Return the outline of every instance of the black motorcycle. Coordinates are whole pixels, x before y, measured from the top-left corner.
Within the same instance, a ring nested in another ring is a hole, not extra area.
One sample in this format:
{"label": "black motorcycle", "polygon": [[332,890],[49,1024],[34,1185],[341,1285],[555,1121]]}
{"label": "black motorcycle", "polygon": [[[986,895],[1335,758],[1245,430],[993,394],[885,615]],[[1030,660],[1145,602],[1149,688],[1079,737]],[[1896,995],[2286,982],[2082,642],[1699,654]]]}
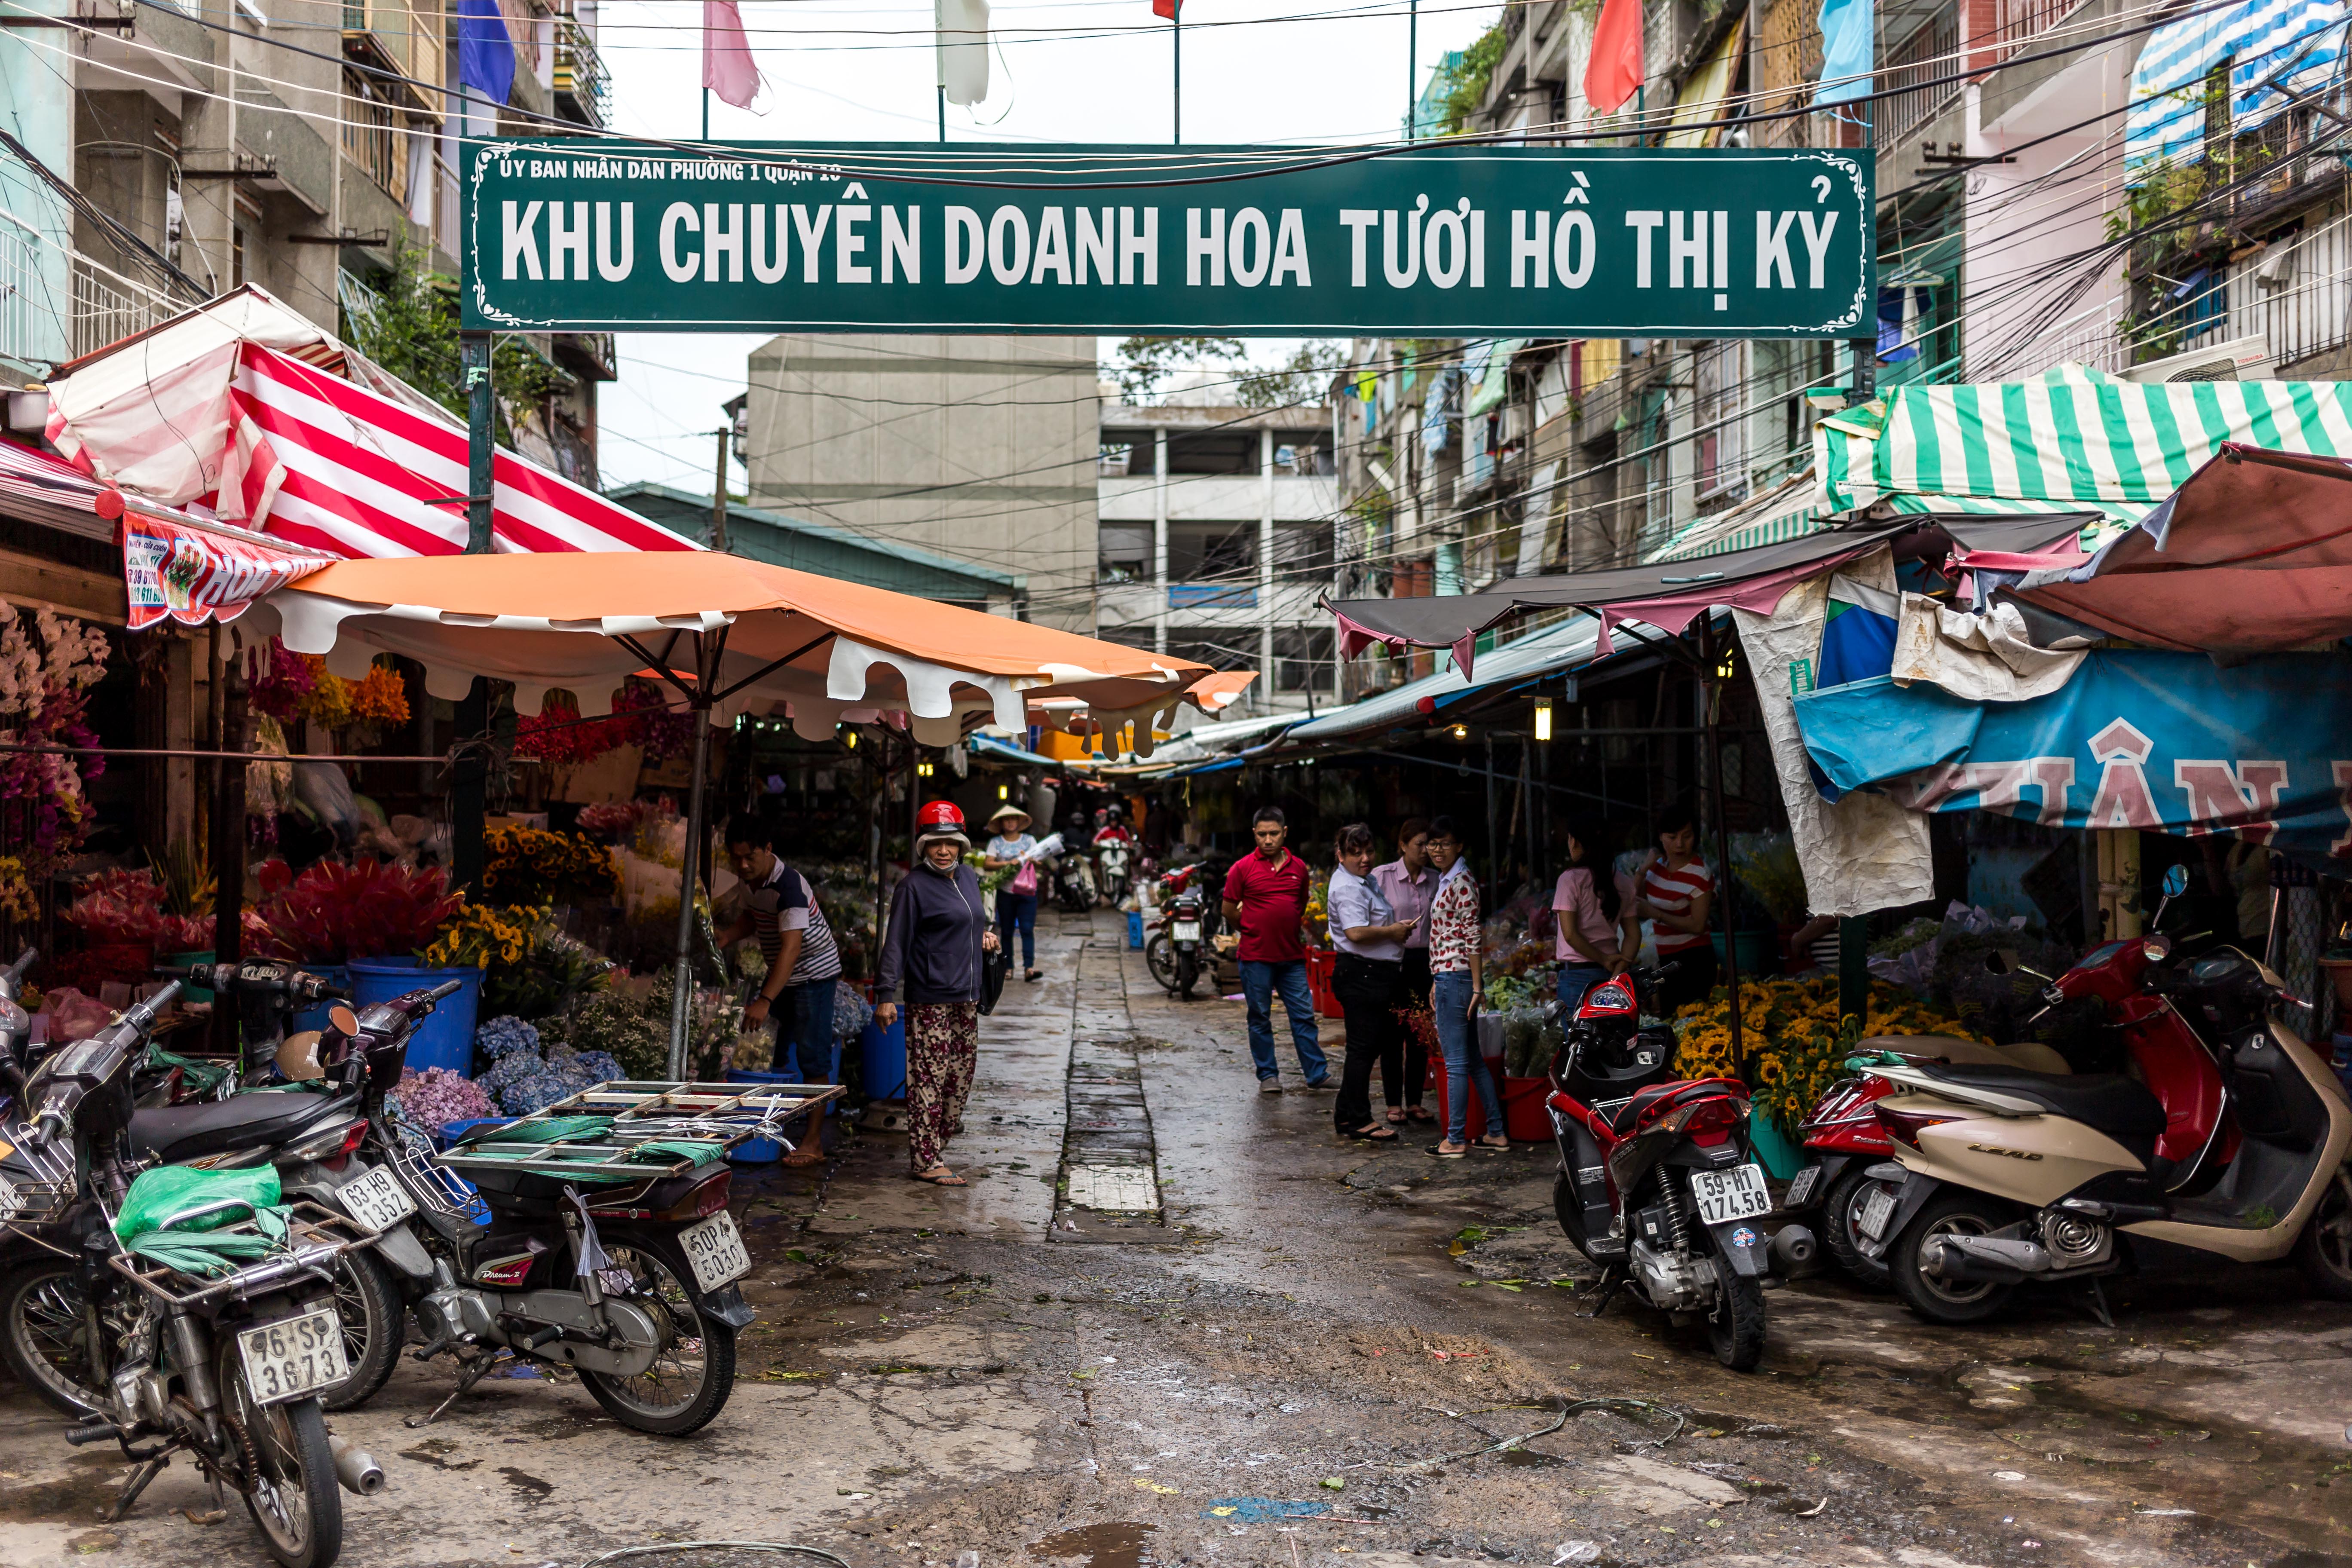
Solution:
{"label": "black motorcycle", "polygon": [[130,1142],[133,1070],[159,1013],[179,991],[175,982],[87,1039],[58,1048],[26,1079],[19,1109],[0,1124],[0,1138],[28,1155],[35,1179],[5,1194],[8,1222],[41,1226],[66,1273],[46,1298],[58,1311],[52,1329],[92,1369],[103,1398],[66,1436],[75,1446],[113,1440],[132,1466],[110,1516],[119,1520],[175,1453],[186,1453],[211,1481],[240,1494],[272,1557],[286,1568],[328,1568],[340,1553],[343,1523],[338,1485],[362,1493],[382,1487],[382,1470],[365,1455],[330,1438],[319,1394],[344,1374],[342,1332],[330,1295],[337,1260],[369,1242],[350,1222],[308,1205],[256,1207],[241,1199],[192,1200],[125,1246],[110,1220],[133,1200],[140,1161]]}

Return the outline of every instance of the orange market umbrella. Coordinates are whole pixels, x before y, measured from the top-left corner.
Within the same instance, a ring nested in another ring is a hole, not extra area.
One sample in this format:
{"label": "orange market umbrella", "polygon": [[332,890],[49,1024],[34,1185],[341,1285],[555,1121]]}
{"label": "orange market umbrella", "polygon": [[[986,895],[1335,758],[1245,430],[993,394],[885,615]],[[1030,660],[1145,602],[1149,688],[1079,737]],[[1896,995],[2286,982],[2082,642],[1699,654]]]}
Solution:
{"label": "orange market umbrella", "polygon": [[[379,651],[404,655],[423,663],[432,695],[462,699],[476,675],[513,682],[518,712],[537,714],[549,689],[572,690],[584,717],[605,713],[625,678],[651,667],[708,719],[697,727],[683,889],[692,885],[701,832],[709,731],[757,706],[782,707],[803,737],[829,738],[837,724],[903,711],[919,743],[950,745],[979,715],[1009,729],[1026,725],[1032,700],[1077,699],[1106,729],[1131,721],[1147,752],[1152,721],[1188,700],[1212,712],[1236,695],[1235,676],[1193,661],[721,553],[677,552],[406,557],[341,562],[274,592],[257,607],[257,629],[267,635],[270,611],[289,650],[324,656],[330,670],[355,679]],[[688,986],[677,985],[672,1024],[671,1076],[683,1075]],[[685,973],[692,929],[692,900],[681,897],[677,947],[679,974]]]}

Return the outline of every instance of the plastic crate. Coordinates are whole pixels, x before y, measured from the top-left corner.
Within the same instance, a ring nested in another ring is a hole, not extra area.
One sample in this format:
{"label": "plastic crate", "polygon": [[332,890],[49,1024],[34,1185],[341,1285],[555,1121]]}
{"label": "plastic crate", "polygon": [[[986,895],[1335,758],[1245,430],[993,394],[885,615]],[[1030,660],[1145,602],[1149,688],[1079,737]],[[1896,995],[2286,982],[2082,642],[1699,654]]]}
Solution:
{"label": "plastic crate", "polygon": [[1305,963],[1315,1012],[1320,1017],[1344,1018],[1344,1010],[1334,994],[1332,984],[1337,954],[1335,951],[1310,947],[1305,950]]}

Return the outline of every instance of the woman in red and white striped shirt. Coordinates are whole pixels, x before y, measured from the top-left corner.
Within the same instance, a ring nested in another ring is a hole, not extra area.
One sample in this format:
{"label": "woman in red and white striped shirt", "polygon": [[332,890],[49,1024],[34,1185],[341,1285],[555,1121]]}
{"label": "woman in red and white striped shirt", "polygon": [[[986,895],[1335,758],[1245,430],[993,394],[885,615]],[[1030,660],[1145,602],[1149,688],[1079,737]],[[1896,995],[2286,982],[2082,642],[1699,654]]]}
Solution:
{"label": "woman in red and white striped shirt", "polygon": [[1697,825],[1694,812],[1679,804],[1662,811],[1654,828],[1655,851],[1634,878],[1636,897],[1622,914],[1626,925],[1625,952],[1639,949],[1641,921],[1654,921],[1655,948],[1661,963],[1676,964],[1644,1010],[1669,1016],[1684,1004],[1704,1000],[1715,987],[1718,961],[1707,926],[1716,888],[1711,870],[1696,854]]}

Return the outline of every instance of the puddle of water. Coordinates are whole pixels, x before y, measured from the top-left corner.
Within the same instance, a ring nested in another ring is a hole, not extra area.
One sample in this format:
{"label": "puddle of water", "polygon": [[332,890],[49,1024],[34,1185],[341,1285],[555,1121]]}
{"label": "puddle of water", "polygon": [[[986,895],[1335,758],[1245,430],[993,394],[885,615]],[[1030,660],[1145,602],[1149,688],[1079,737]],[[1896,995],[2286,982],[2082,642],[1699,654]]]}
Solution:
{"label": "puddle of water", "polygon": [[1517,1467],[1549,1467],[1564,1465],[1567,1461],[1557,1457],[1522,1448],[1502,1450],[1498,1457],[1504,1464]]}
{"label": "puddle of water", "polygon": [[1131,1521],[1111,1521],[1065,1531],[1030,1543],[1025,1550],[1034,1556],[1044,1558],[1080,1558],[1091,1568],[1144,1568],[1153,1561],[1149,1554],[1149,1535],[1157,1529],[1154,1524]]}

